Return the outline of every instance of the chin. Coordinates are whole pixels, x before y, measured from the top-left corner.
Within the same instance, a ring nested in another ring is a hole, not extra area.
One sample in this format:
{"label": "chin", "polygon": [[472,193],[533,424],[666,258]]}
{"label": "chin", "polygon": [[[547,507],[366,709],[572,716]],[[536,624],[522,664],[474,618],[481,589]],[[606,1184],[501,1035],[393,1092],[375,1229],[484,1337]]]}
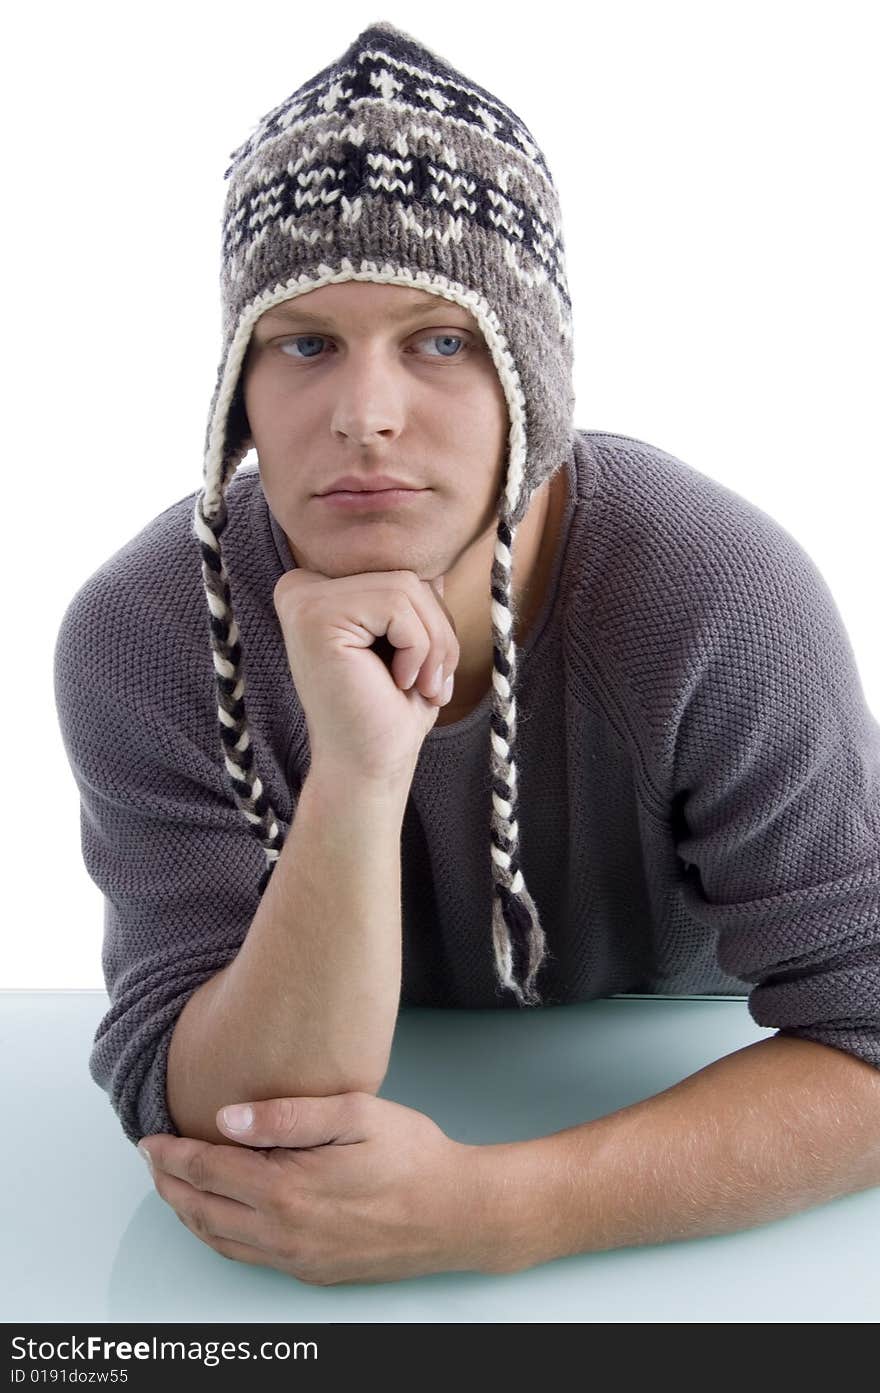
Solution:
{"label": "chin", "polygon": [[416,548],[410,550],[397,547],[378,548],[372,543],[342,549],[336,546],[330,554],[307,554],[291,545],[292,556],[301,558],[298,563],[301,567],[334,579],[355,574],[386,573],[397,571],[411,571],[420,579],[427,580],[445,572],[442,562],[435,557],[426,557],[422,551]]}

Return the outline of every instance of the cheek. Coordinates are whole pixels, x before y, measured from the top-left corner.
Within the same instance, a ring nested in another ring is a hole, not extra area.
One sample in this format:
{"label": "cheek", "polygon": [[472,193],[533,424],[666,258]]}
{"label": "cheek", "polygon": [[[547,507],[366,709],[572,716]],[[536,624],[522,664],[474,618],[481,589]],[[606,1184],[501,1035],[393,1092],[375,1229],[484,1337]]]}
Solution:
{"label": "cheek", "polygon": [[264,420],[274,423],[280,421],[289,405],[289,395],[284,392],[283,380],[275,369],[272,361],[260,354],[255,354],[251,359],[246,358],[242,376],[244,400],[249,415],[255,423]]}
{"label": "cheek", "polygon": [[468,395],[458,404],[454,413],[450,413],[450,428],[460,430],[464,425],[472,434],[472,439],[483,441],[483,447],[489,449],[494,456],[501,441],[506,439],[509,429],[509,412],[501,383],[493,372],[490,380],[482,379]]}

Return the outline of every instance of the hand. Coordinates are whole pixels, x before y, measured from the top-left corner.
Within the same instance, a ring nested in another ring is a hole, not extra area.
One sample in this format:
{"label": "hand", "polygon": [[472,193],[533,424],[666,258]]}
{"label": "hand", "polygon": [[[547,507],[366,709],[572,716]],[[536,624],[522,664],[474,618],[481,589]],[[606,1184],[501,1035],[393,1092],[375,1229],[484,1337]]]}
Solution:
{"label": "hand", "polygon": [[326,1096],[277,1098],[251,1103],[255,1121],[248,1131],[235,1132],[224,1123],[222,1109],[217,1112],[217,1128],[244,1145],[227,1146],[164,1134],[147,1135],[138,1145],[149,1152],[156,1189],[190,1231],[221,1255],[244,1263],[273,1267],[311,1285],[388,1281],[445,1271],[496,1271],[491,1253],[482,1251],[489,1234],[478,1157],[482,1148],[453,1141],[427,1115],[363,1091]]}
{"label": "hand", "polygon": [[443,599],[443,577],[423,581],[412,571],[370,572],[333,578],[297,567],[281,576],[272,595],[296,692],[305,714],[313,767],[332,766],[351,779],[364,778],[383,787],[396,783],[408,792],[423,741],[452,692],[432,694],[431,680],[439,667],[444,678],[454,674],[461,655],[453,618]]}

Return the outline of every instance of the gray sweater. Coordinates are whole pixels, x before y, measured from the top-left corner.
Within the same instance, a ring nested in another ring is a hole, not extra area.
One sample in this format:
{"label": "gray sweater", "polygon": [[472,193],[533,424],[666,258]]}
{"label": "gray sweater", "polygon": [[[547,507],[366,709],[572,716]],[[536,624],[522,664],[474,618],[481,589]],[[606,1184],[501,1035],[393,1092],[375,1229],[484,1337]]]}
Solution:
{"label": "gray sweater", "polygon": [[[519,651],[517,762],[522,869],[546,933],[549,955],[539,982],[548,1006],[625,992],[744,994],[756,1024],[838,1047],[880,1068],[880,726],[868,709],[847,631],[819,570],[792,536],[761,509],[662,450],[626,436],[579,430],[566,466],[570,496],[546,604]],[[83,583],[64,612],[54,654],[55,699],[64,745],[81,798],[82,858],[105,899],[103,970],[111,1006],[98,1027],[88,1066],[132,1140],[156,1131],[178,1134],[166,1108],[167,1047],[188,996],[236,956],[255,914],[266,856],[226,786],[199,548],[192,531],[194,491],[152,520]],[[489,694],[464,720],[430,731],[420,752],[402,826],[402,1006],[523,1009],[496,994],[491,945]],[[288,827],[310,759],[307,725],[293,685],[271,593],[279,576],[296,564],[263,495],[256,464],[244,463],[229,484],[223,551],[243,648],[246,707],[259,775]]]}

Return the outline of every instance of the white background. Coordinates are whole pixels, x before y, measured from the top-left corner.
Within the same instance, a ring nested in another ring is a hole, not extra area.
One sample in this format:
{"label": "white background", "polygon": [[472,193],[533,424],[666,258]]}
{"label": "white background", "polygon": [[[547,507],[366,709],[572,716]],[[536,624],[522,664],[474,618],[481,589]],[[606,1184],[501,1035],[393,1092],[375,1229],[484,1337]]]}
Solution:
{"label": "white background", "polygon": [[203,437],[220,354],[219,257],[224,169],[263,114],[341,53],[367,24],[383,18],[401,27],[517,111],[540,143],[560,193],[574,317],[578,427],[623,433],[651,442],[741,494],[777,519],[808,551],[830,586],[852,641],[869,707],[880,716],[877,399],[878,367],[877,51],[872,4],[787,2],[545,4],[521,6],[349,4],[302,8],[288,3],[159,3],[142,6],[83,4],[22,7],[7,21],[2,96],[5,143],[4,252],[5,516],[2,547],[5,913],[0,986],[100,988],[103,899],[80,858],[79,798],[56,723],[52,670],[53,647],[64,609],[86,578],[158,513],[201,486]]}

